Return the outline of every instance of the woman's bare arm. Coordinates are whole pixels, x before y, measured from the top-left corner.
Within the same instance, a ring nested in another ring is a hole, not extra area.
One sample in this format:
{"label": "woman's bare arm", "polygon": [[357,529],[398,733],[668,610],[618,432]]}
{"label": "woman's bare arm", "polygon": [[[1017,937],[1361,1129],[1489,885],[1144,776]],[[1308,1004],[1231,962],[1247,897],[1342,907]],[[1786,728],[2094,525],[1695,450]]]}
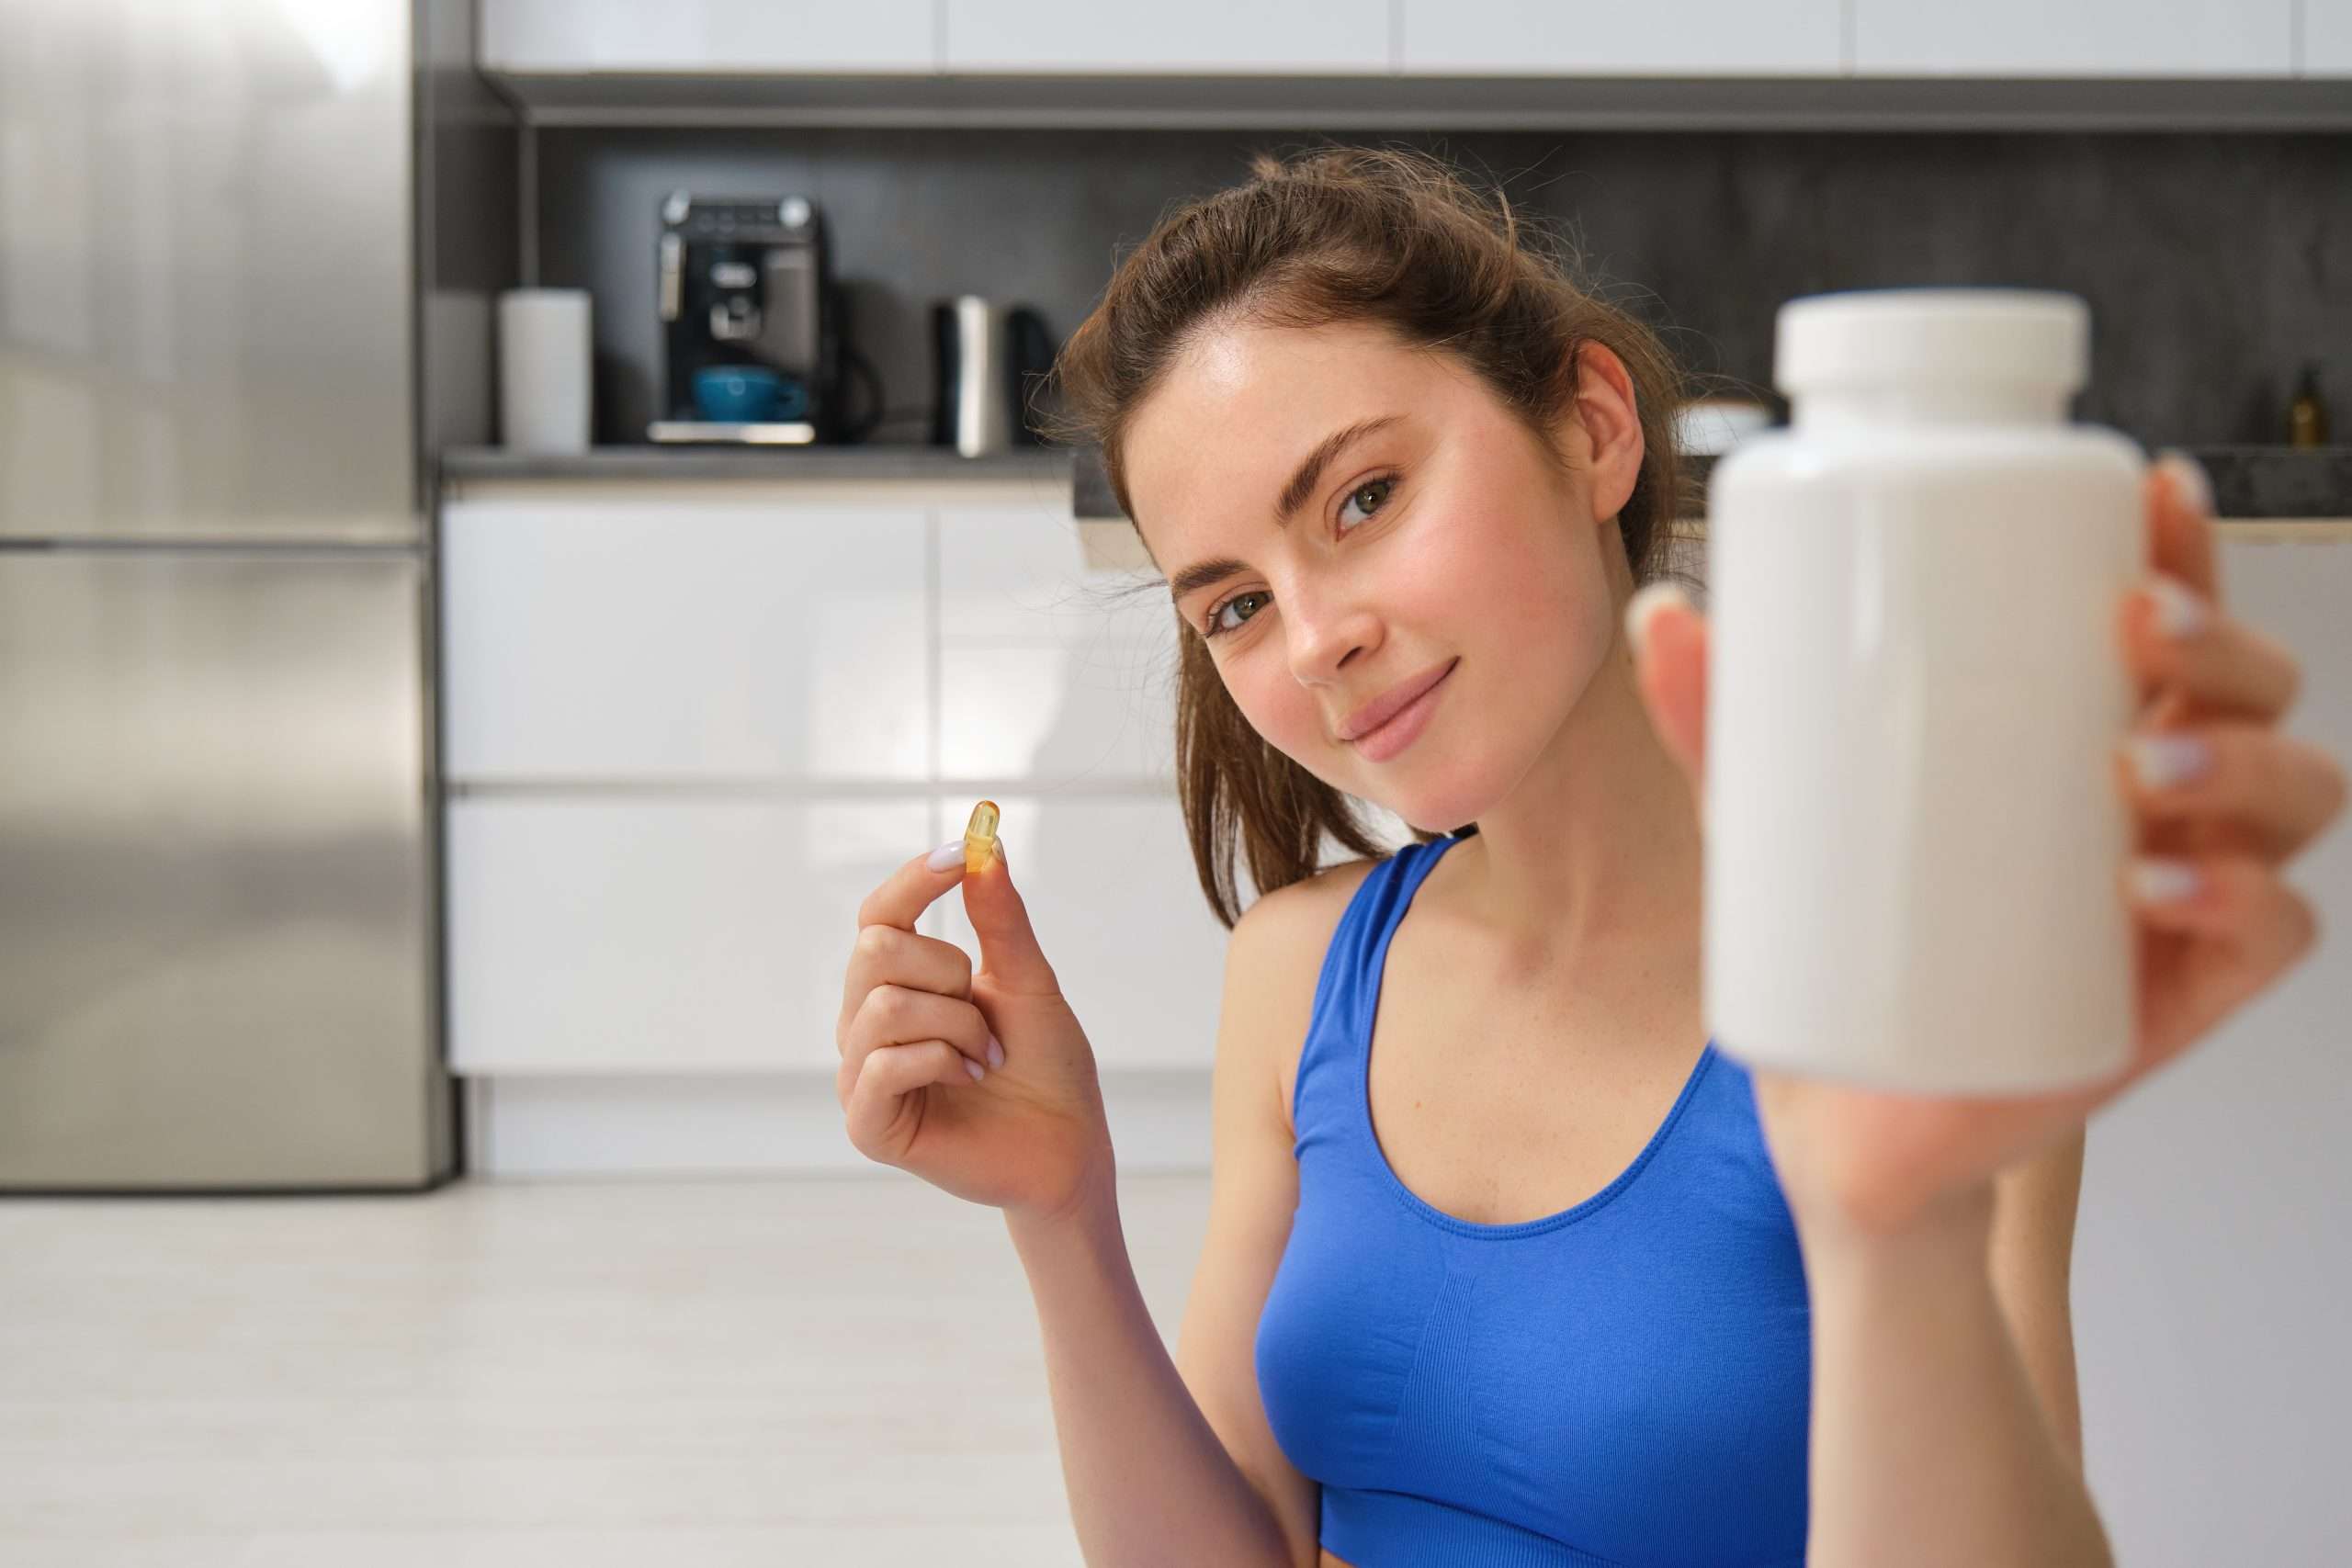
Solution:
{"label": "woman's bare arm", "polygon": [[2112,1552],[2079,1470],[2063,1451],[2040,1404],[1994,1291],[1987,1254],[1996,1201],[1990,1181],[1945,1200],[1920,1223],[1894,1236],[1863,1236],[1799,1223],[1812,1304],[1813,1345],[1808,1568],[1868,1568],[1896,1562],[1917,1568],[2112,1568]]}
{"label": "woman's bare arm", "polygon": [[1314,980],[1338,910],[1309,881],[1261,897],[1238,921],[1228,942],[1213,1081],[1213,1168],[1209,1222],[1173,1362],[1138,1291],[1112,1190],[1097,1190],[1082,1211],[1057,1224],[1008,1223],[1036,1300],[1067,1490],[1082,1554],[1093,1568],[1155,1564],[1283,1568],[1318,1559],[1316,1489],[1292,1467],[1271,1433],[1256,1382],[1254,1333],[1288,1237],[1298,1190],[1292,1133],[1282,1109],[1276,1067],[1283,1043],[1303,1038],[1311,1014]]}
{"label": "woman's bare arm", "polygon": [[1067,1492],[1080,1551],[1091,1568],[1186,1568],[1206,1562],[1237,1568],[1291,1568],[1292,1560],[1273,1514],[1223,1446],[1177,1371],[1139,1290],[1121,1228],[1114,1193],[1107,1192],[1058,1224],[1007,1223],[1035,1299]]}

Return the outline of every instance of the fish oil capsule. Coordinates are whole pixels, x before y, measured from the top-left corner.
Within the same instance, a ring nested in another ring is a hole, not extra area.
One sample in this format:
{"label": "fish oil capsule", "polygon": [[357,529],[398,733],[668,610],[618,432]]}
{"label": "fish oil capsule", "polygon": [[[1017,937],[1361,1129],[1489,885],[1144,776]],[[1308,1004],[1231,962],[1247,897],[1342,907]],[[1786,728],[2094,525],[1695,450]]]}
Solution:
{"label": "fish oil capsule", "polygon": [[976,874],[986,869],[995,852],[997,829],[1000,818],[999,807],[993,801],[983,799],[976,805],[969,818],[964,839],[966,871]]}

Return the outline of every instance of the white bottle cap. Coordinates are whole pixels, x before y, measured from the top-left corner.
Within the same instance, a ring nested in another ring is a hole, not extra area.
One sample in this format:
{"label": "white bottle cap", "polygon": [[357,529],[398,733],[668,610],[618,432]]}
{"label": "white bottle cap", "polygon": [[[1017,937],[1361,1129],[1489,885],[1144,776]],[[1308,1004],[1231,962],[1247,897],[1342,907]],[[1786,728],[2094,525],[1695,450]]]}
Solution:
{"label": "white bottle cap", "polygon": [[1792,398],[1805,392],[1905,384],[1941,386],[1956,380],[2060,389],[2070,395],[2086,386],[2089,355],[2089,310],[2081,297],[2063,292],[1990,288],[1922,288],[1841,291],[1791,299],[1778,310],[1774,384]]}

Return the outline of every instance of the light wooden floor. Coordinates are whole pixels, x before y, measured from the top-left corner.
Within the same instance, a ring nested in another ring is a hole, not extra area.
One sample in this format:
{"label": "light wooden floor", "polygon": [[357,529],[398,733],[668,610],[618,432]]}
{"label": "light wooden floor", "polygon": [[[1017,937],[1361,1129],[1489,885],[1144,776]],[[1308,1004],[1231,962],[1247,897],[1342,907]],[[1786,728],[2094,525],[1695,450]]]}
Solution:
{"label": "light wooden floor", "polygon": [[[998,1212],[964,1203],[895,1170],[861,1178],[618,1184],[470,1182],[414,1198],[0,1200],[0,1561],[14,1568],[476,1568],[1075,1567],[1035,1311]],[[1123,1215],[1147,1301],[1171,1348],[1206,1220],[1206,1176],[1140,1175],[1123,1180]]]}

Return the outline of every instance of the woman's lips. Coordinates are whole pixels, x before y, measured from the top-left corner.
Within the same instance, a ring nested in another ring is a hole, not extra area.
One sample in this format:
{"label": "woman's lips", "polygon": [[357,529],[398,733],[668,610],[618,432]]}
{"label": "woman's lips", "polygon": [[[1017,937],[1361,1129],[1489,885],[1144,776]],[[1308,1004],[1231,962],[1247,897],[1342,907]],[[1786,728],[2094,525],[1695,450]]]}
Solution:
{"label": "woman's lips", "polygon": [[1355,738],[1352,742],[1372,761],[1385,761],[1407,748],[1422,731],[1449,684],[1450,677],[1458,663],[1458,659],[1420,694],[1379,726]]}
{"label": "woman's lips", "polygon": [[1341,739],[1360,739],[1393,717],[1407,705],[1444,678],[1457,660],[1424,671],[1398,684],[1374,701],[1363,705],[1340,730]]}

